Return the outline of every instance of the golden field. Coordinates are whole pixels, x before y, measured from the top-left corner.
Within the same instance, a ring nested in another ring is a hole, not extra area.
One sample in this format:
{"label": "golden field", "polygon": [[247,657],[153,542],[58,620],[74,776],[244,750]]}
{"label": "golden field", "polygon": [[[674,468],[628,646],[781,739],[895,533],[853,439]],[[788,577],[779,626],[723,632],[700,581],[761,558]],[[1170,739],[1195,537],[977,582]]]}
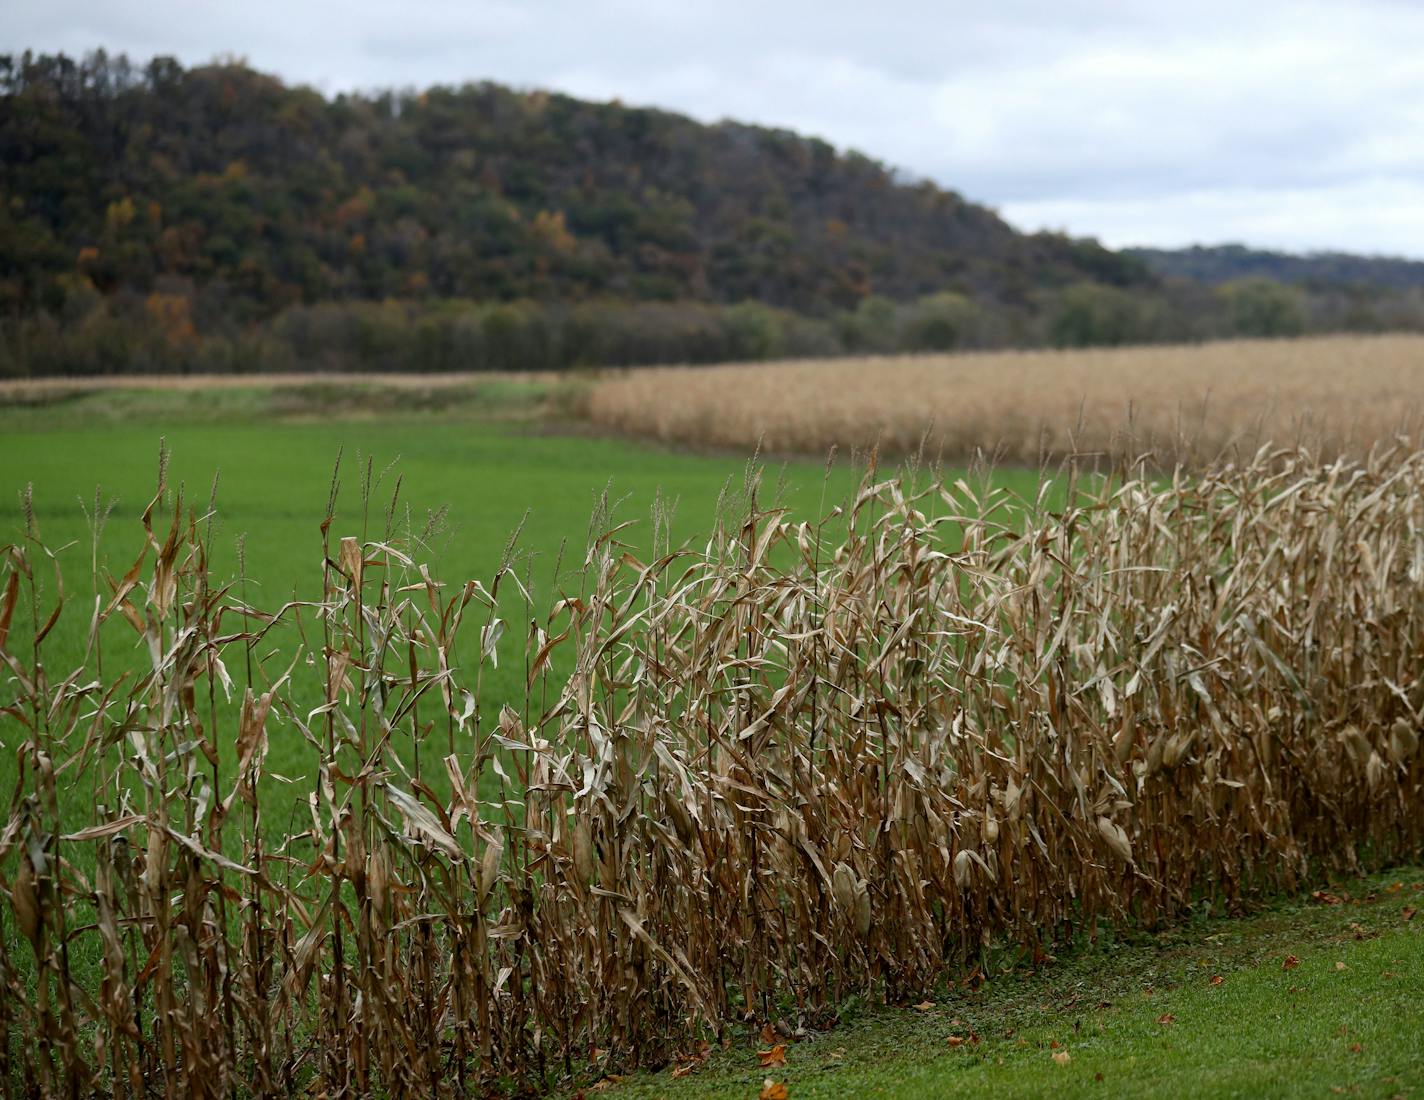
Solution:
{"label": "golden field", "polygon": [[862,448],[878,444],[883,452],[907,454],[925,444],[928,453],[954,459],[982,451],[1011,463],[1029,463],[1075,451],[1153,452],[1166,466],[1183,458],[1199,460],[1232,448],[1252,450],[1267,439],[1281,446],[1302,442],[1327,454],[1365,451],[1372,444],[1416,427],[1424,389],[1424,335],[1383,335],[1224,342],[1205,345],[814,360],[692,368],[667,367],[626,372],[597,382],[586,397],[585,410],[598,428],[666,443],[743,450],[758,445],[770,453],[821,454],[832,446]]}

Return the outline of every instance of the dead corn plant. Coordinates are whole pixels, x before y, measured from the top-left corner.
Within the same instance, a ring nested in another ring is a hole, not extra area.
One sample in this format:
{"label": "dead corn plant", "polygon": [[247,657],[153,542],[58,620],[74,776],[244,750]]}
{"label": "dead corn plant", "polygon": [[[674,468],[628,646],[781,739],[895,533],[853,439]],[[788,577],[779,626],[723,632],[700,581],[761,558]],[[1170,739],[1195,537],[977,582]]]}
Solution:
{"label": "dead corn plant", "polygon": [[[1400,446],[1355,463],[1274,451],[1164,481],[1126,472],[1080,480],[1033,500],[912,475],[865,480],[854,498],[812,523],[762,505],[756,483],[700,549],[671,547],[661,515],[641,552],[604,513],[582,564],[541,617],[511,564],[486,583],[441,584],[414,558],[421,539],[393,518],[371,529],[368,467],[360,532],[340,534],[333,500],[321,525],[322,597],[265,611],[247,602],[245,577],[218,584],[208,568],[212,503],[196,510],[163,483],[144,517],[141,553],[88,610],[88,656],[73,670],[46,664],[45,641],[63,614],[83,614],[35,526],[0,555],[0,656],[5,664],[4,741],[17,781],[0,841],[0,1079],[7,1096],[462,1095],[547,1085],[589,1065],[655,1065],[739,1017],[826,1013],[852,991],[909,998],[998,945],[1037,951],[1110,922],[1166,922],[1192,906],[1293,887],[1318,870],[1354,870],[1417,854],[1424,831],[1419,740],[1424,698],[1424,452]],[[312,766],[297,800],[265,764],[271,737],[302,738]],[[496,708],[481,691],[485,667],[523,657],[526,697]],[[141,663],[104,668],[106,635],[137,637]],[[88,819],[61,811],[78,788]]]}

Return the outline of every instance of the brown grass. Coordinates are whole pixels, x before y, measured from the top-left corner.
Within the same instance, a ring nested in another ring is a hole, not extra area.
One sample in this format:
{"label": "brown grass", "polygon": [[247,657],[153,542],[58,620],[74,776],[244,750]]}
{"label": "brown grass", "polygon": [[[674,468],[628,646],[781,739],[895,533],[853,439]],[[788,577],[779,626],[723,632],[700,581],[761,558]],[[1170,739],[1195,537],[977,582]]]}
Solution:
{"label": "brown grass", "polygon": [[0,400],[18,401],[61,395],[74,395],[121,390],[173,390],[187,392],[250,388],[288,389],[319,385],[332,387],[371,386],[400,389],[447,389],[494,381],[547,381],[551,375],[532,372],[472,372],[442,373],[386,372],[355,373],[347,372],[300,372],[294,373],[158,375],[124,374],[103,376],[51,377],[0,379]]}
{"label": "brown grass", "polygon": [[[498,1086],[537,1087],[588,1066],[658,1065],[737,1018],[795,1014],[815,1023],[852,991],[915,999],[944,973],[977,965],[991,944],[1033,953],[1107,922],[1164,922],[1206,899],[1233,904],[1325,869],[1354,870],[1415,854],[1423,837],[1424,453],[1403,449],[1329,466],[1286,452],[1168,482],[1121,476],[1062,487],[1067,509],[956,485],[869,476],[853,500],[812,524],[762,506],[755,482],[702,550],[676,551],[660,531],[638,558],[607,520],[555,606],[535,614],[510,574],[442,586],[408,556],[417,534],[385,528],[343,535],[327,515],[321,600],[260,610],[207,572],[207,514],[161,488],[143,519],[142,553],[95,607],[69,604],[39,532],[0,552],[1,717],[22,773],[0,843],[0,1083],[14,1094],[65,1096],[473,1095]],[[273,820],[265,749],[272,736],[304,739],[313,763],[301,816]],[[44,641],[60,614],[84,615],[95,643],[81,668],[48,667]],[[495,714],[481,695],[482,668],[497,655],[525,666],[528,698]],[[140,647],[140,669],[104,668],[100,638],[115,631]],[[61,816],[59,791],[84,784],[83,817]]]}
{"label": "brown grass", "polygon": [[1208,345],[1067,351],[996,352],[938,356],[849,359],[630,371],[595,384],[585,400],[590,420],[604,429],[666,443],[745,451],[760,444],[771,453],[823,454],[833,445],[908,454],[922,445],[950,460],[982,452],[1019,464],[1079,451],[1155,453],[1159,464],[1169,468],[1179,459],[1201,461],[1231,447],[1251,452],[1264,440],[1307,444],[1326,454],[1363,452],[1372,444],[1417,426],[1424,392],[1424,335],[1388,335],[1213,343]]}

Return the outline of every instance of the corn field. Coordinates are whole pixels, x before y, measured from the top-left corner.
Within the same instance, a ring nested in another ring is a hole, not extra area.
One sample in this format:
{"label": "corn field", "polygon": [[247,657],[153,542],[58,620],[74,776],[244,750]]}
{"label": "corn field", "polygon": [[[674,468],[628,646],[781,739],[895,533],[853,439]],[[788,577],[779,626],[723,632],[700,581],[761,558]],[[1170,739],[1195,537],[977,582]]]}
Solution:
{"label": "corn field", "polygon": [[628,371],[596,381],[582,399],[585,416],[601,430],[683,446],[819,455],[834,445],[910,456],[924,449],[950,459],[990,453],[1003,462],[1033,465],[1089,450],[1117,457],[1149,456],[1159,470],[1211,462],[1226,452],[1250,454],[1267,442],[1306,447],[1327,458],[1343,453],[1362,458],[1374,444],[1420,428],[1424,379],[1424,336],[1397,334],[1227,341],[1196,345],[870,357]]}
{"label": "corn field", "polygon": [[[1412,857],[1424,838],[1419,730],[1424,714],[1424,452],[1403,446],[1329,464],[1287,449],[1164,479],[1130,467],[1088,476],[1072,464],[1035,500],[910,469],[880,481],[872,465],[854,498],[805,523],[766,503],[754,478],[698,548],[671,546],[657,514],[641,550],[607,513],[550,608],[526,604],[516,572],[443,584],[416,560],[416,538],[346,533],[328,508],[319,597],[262,609],[247,601],[245,579],[210,576],[210,505],[193,506],[160,481],[131,568],[100,579],[106,595],[89,608],[64,597],[63,569],[36,529],[0,554],[1,723],[18,779],[0,841],[0,1079],[6,1096],[460,1095],[537,1091],[600,1068],[656,1067],[741,1020],[827,1020],[850,994],[916,999],[943,977],[971,975],[993,949],[1033,956],[1107,925],[1159,925],[1202,905],[1234,906],[1312,878]],[[46,639],[64,615],[87,621],[88,655],[77,668],[46,664]],[[481,695],[482,672],[495,660],[524,661],[525,700],[497,708]],[[264,759],[273,737],[301,738],[310,750],[309,778],[269,776]],[[83,820],[59,809],[75,788],[87,793]]]}

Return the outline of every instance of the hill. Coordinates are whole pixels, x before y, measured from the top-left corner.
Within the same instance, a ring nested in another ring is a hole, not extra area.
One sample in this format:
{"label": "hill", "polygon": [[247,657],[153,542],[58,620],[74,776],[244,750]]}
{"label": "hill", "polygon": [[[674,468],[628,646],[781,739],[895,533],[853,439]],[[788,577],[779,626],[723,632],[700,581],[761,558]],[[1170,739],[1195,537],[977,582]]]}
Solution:
{"label": "hill", "polygon": [[1133,248],[1124,250],[1125,254],[1139,260],[1155,273],[1166,278],[1182,278],[1214,286],[1245,278],[1268,278],[1280,283],[1325,288],[1363,287],[1404,290],[1424,287],[1424,262],[1392,257],[1358,255],[1336,252],[1301,254],[1252,249],[1238,243],[1209,247],[1198,246],[1176,250]]}
{"label": "hill", "polygon": [[82,61],[29,54],[0,61],[0,306],[12,313],[57,306],[76,273],[107,295],[125,287],[147,293],[162,276],[223,286],[222,308],[253,318],[296,303],[385,298],[570,301],[601,297],[635,300],[756,301],[816,316],[852,306],[871,294],[901,300],[948,289],[993,301],[1025,301],[1035,289],[1086,279],[1128,286],[1151,282],[1142,265],[1090,242],[1018,233],[987,209],[928,183],[907,183],[873,160],[797,134],[727,122],[708,126],[672,113],[484,84],[328,98],[235,63],[187,69],[163,57],[140,66],[98,52]]}
{"label": "hill", "polygon": [[[1424,328],[1424,295],[1404,264],[1367,287],[1296,278],[1280,256],[1246,279],[1246,250],[1123,253],[1061,234],[1024,234],[960,195],[812,137],[727,121],[710,125],[670,112],[487,84],[326,96],[230,61],[188,69],[166,57],[138,65],[97,52],[79,61],[62,56],[0,56],[0,375],[339,370],[502,370],[1043,345],[1076,346]],[[1350,280],[1394,262],[1310,257]],[[1223,276],[1201,273],[1215,256]]]}

